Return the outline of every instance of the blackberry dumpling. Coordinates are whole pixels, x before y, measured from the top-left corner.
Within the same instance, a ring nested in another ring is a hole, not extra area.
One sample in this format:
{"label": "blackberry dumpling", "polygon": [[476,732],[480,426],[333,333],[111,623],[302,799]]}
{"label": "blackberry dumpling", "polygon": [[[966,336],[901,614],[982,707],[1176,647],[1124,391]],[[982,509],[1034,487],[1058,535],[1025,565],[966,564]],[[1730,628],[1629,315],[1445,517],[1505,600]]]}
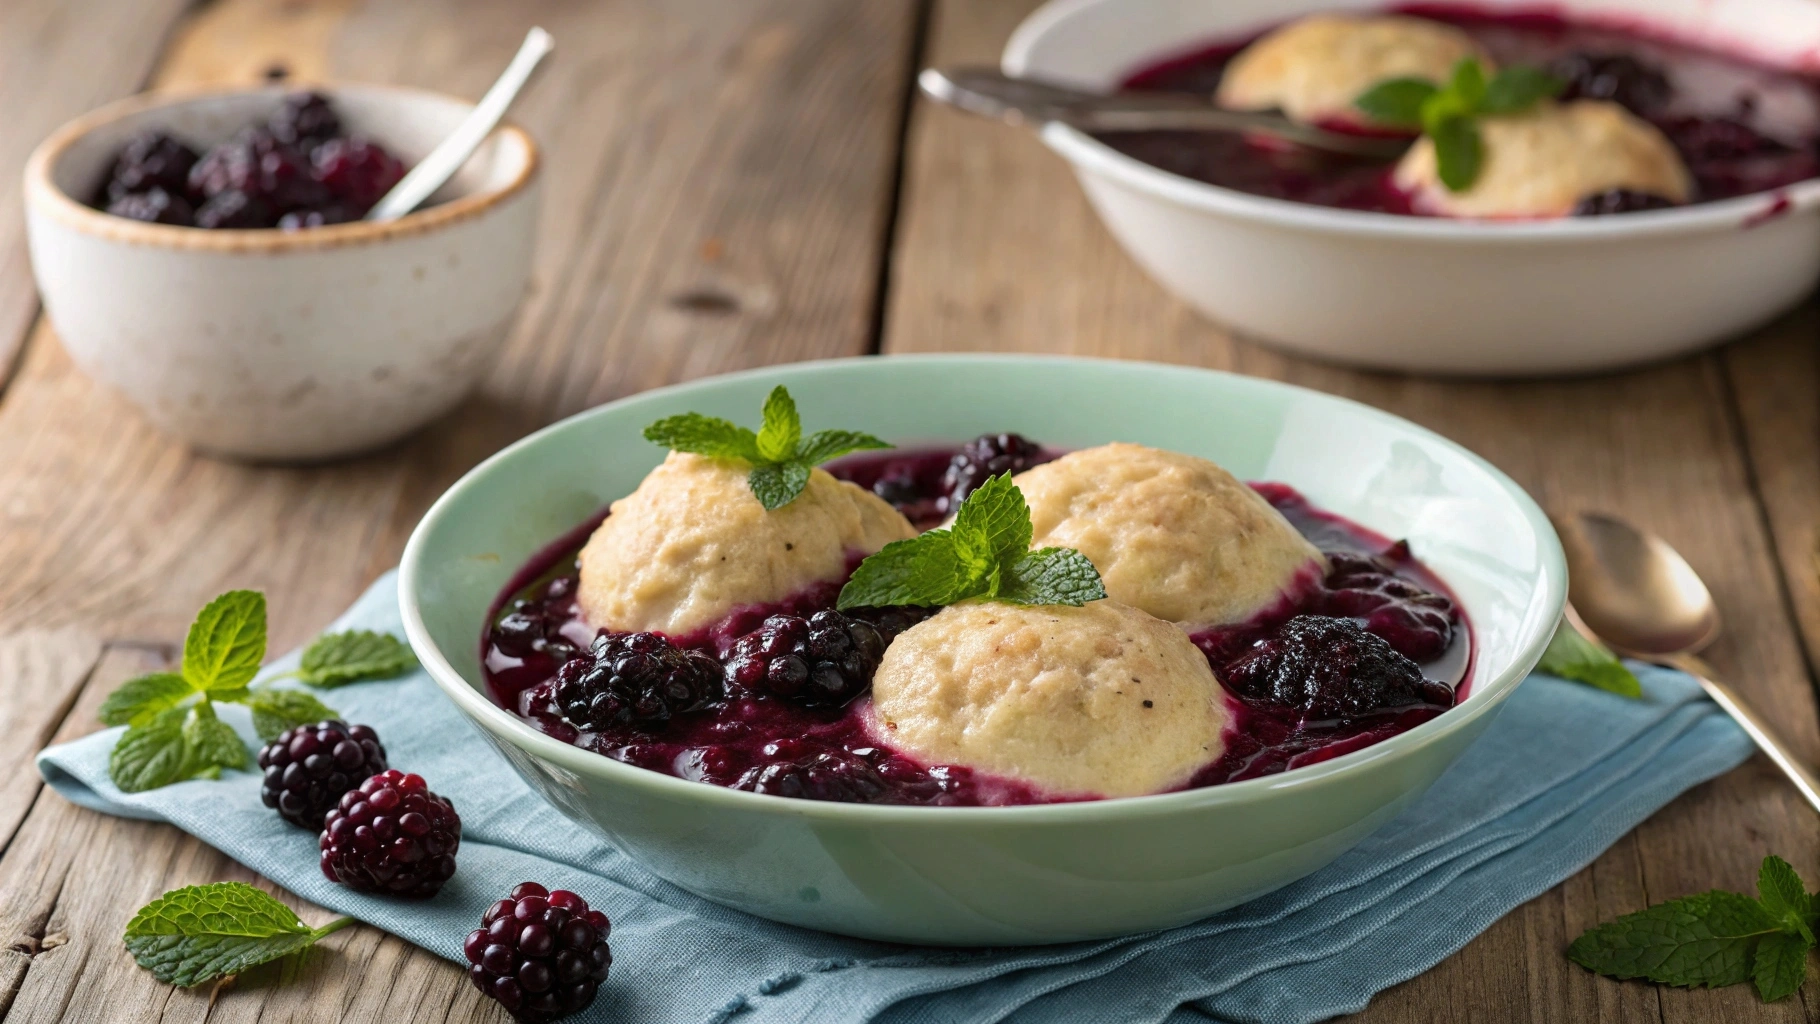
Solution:
{"label": "blackberry dumpling", "polygon": [[1455,193],[1441,184],[1433,141],[1421,138],[1398,165],[1393,176],[1397,186],[1410,195],[1412,206],[1420,212],[1453,217],[1492,218],[1552,218],[1570,215],[1584,199],[1616,192],[1660,198],[1665,206],[1686,203],[1694,197],[1693,178],[1672,143],[1660,130],[1613,102],[1582,100],[1565,103],[1545,103],[1524,114],[1480,118],[1478,124],[1483,143],[1483,164],[1478,176],[1466,190]]}
{"label": "blackberry dumpling", "polygon": [[622,632],[652,631],[677,638],[707,628],[741,607],[782,601],[817,584],[844,582],[854,562],[893,541],[914,536],[916,531],[902,515],[874,494],[815,469],[801,494],[779,509],[767,511],[750,491],[745,463],[673,452],[630,495],[618,501],[580,553],[579,605],[590,626]]}
{"label": "blackberry dumpling", "polygon": [[1057,797],[1122,797],[1162,792],[1185,785],[1197,769],[1220,757],[1228,714],[1225,699],[1205,656],[1181,630],[1137,609],[1103,599],[1079,607],[1014,605],[989,601],[955,604],[903,633],[888,648],[873,681],[874,734],[881,743],[930,763],[955,764],[1029,784]]}
{"label": "blackberry dumpling", "polygon": [[1015,480],[1030,506],[1035,548],[1055,546],[1075,548],[1094,563],[1111,598],[1190,630],[1241,622],[1316,584],[1327,570],[1323,555],[1262,497],[1211,460],[1132,444],[1116,443],[1077,451],[1018,475]]}
{"label": "blackberry dumpling", "polygon": [[1296,121],[1323,124],[1358,124],[1362,119],[1353,101],[1385,79],[1411,77],[1447,82],[1459,60],[1476,57],[1489,71],[1492,63],[1480,46],[1461,29],[1423,18],[1395,15],[1370,16],[1323,14],[1303,18],[1263,36],[1235,57],[1224,72],[1215,98],[1224,107],[1247,110],[1277,109]]}

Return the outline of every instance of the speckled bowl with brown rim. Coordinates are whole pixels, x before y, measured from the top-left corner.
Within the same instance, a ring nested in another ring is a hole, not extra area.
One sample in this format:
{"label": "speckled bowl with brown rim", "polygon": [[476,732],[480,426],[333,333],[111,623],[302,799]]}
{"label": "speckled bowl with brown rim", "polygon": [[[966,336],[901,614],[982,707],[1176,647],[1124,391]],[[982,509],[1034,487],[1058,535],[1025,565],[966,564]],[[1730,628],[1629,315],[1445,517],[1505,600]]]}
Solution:
{"label": "speckled bowl with brown rim", "polygon": [[[87,373],[119,390],[161,428],[210,453],[261,460],[311,460],[351,454],[390,442],[445,412],[471,390],[509,329],[531,272],[539,188],[539,149],[523,129],[503,125],[429,205],[392,223],[352,223],[305,230],[211,230],[136,222],[87,206],[121,146],[136,133],[157,128],[203,149],[270,115],[289,89],[275,88],[148,94],[114,103],[68,123],[43,142],[28,161],[24,181],[32,264],[52,323],[72,357]],[[350,130],[369,135],[411,165],[451,131],[473,105],[452,97],[398,86],[317,86],[332,99]]]}

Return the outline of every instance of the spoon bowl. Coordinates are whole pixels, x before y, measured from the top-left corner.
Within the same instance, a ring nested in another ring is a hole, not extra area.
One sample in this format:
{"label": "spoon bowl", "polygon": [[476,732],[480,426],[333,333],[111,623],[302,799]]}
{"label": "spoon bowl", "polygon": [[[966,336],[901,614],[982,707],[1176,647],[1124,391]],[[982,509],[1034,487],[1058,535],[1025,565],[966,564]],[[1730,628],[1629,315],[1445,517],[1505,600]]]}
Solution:
{"label": "spoon bowl", "polygon": [[1712,595],[1692,567],[1666,542],[1615,517],[1598,513],[1583,513],[1556,524],[1570,563],[1570,600],[1587,627],[1616,649],[1646,657],[1701,650],[1717,637],[1722,624]]}

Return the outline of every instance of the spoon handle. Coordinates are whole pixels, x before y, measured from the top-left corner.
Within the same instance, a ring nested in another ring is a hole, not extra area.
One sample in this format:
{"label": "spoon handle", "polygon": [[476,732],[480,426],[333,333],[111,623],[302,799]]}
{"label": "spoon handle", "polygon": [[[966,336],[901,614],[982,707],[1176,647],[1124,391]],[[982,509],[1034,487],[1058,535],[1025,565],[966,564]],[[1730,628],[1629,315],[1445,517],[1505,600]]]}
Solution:
{"label": "spoon handle", "polygon": [[1789,750],[1759,715],[1748,707],[1728,685],[1714,679],[1708,666],[1699,658],[1690,654],[1668,655],[1660,660],[1694,677],[1713,700],[1744,729],[1756,744],[1789,779],[1811,806],[1820,812],[1820,777]]}
{"label": "spoon handle", "polygon": [[365,216],[365,220],[379,222],[394,220],[412,211],[454,175],[492,132],[537,65],[553,48],[552,36],[540,27],[533,27],[508,67],[460,125],[395,185]]}

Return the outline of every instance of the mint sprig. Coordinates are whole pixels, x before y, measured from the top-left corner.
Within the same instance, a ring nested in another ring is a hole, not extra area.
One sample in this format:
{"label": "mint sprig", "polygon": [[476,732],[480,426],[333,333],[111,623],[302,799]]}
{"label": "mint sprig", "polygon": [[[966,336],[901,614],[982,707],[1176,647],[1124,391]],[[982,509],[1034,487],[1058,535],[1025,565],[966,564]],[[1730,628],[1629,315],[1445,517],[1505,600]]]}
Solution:
{"label": "mint sprig", "polygon": [[416,658],[407,644],[390,634],[361,630],[320,635],[303,650],[298,669],[272,677],[272,680],[294,678],[314,687],[331,688],[355,682],[391,678],[401,675],[416,665]]}
{"label": "mint sprig", "polygon": [[249,750],[232,727],[219,719],[214,703],[246,704],[259,737],[268,742],[294,726],[340,717],[339,713],[305,692],[272,688],[274,681],[294,677],[312,686],[327,687],[403,674],[416,662],[408,647],[393,636],[365,631],[324,634],[307,646],[299,668],[252,686],[267,648],[265,597],[257,591],[239,590],[220,595],[200,612],[186,635],[180,671],[152,673],[125,681],[104,700],[98,716],[106,726],[127,726],[110,755],[109,775],[122,792],[141,792],[195,778],[217,778],[223,769],[246,769]]}
{"label": "mint sprig", "polygon": [[1483,141],[1478,124],[1482,117],[1518,114],[1560,94],[1567,83],[1541,69],[1523,64],[1505,68],[1488,78],[1479,60],[1469,57],[1458,62],[1445,86],[1416,76],[1382,80],[1355,99],[1354,106],[1375,124],[1389,128],[1417,131],[1429,137],[1435,149],[1438,175],[1444,186],[1455,193],[1468,190],[1478,178],[1484,163]]}
{"label": "mint sprig", "polygon": [[763,407],[761,429],[756,432],[719,418],[688,412],[651,423],[643,432],[646,439],[670,449],[720,459],[745,461],[752,467],[747,481],[754,495],[767,510],[777,510],[796,498],[806,486],[814,466],[853,451],[891,448],[889,444],[867,433],[839,430],[820,431],[805,437],[794,400],[782,385],[772,390]]}
{"label": "mint sprig", "polygon": [[1034,533],[1026,500],[1008,474],[992,477],[965,498],[950,528],[929,531],[915,538],[894,542],[862,561],[840,593],[836,605],[841,609],[903,605],[942,606],[978,596],[1017,604],[1078,606],[1108,596],[1096,568],[1081,552],[1063,547],[1028,550]]}
{"label": "mint sprig", "polygon": [[241,882],[221,882],[171,890],[138,911],[125,927],[124,942],[136,961],[161,981],[186,987],[237,973],[257,965],[306,949],[322,938],[353,923],[353,918],[342,917],[316,929],[306,925],[290,908],[263,891]]}
{"label": "mint sprig", "polygon": [[1772,1003],[1796,992],[1805,979],[1808,954],[1815,944],[1816,903],[1788,862],[1772,855],[1765,859],[1760,869],[1757,898],[1721,890],[1670,900],[1591,929],[1574,941],[1566,953],[1572,961],[1598,973],[1622,979],[1643,978],[1661,984],[1683,987],[1719,987],[1753,981],[1762,1000]]}
{"label": "mint sprig", "polygon": [[1640,681],[1611,650],[1580,632],[1570,621],[1563,618],[1536,668],[1541,672],[1561,678],[1584,683],[1629,698],[1640,698],[1642,694]]}

